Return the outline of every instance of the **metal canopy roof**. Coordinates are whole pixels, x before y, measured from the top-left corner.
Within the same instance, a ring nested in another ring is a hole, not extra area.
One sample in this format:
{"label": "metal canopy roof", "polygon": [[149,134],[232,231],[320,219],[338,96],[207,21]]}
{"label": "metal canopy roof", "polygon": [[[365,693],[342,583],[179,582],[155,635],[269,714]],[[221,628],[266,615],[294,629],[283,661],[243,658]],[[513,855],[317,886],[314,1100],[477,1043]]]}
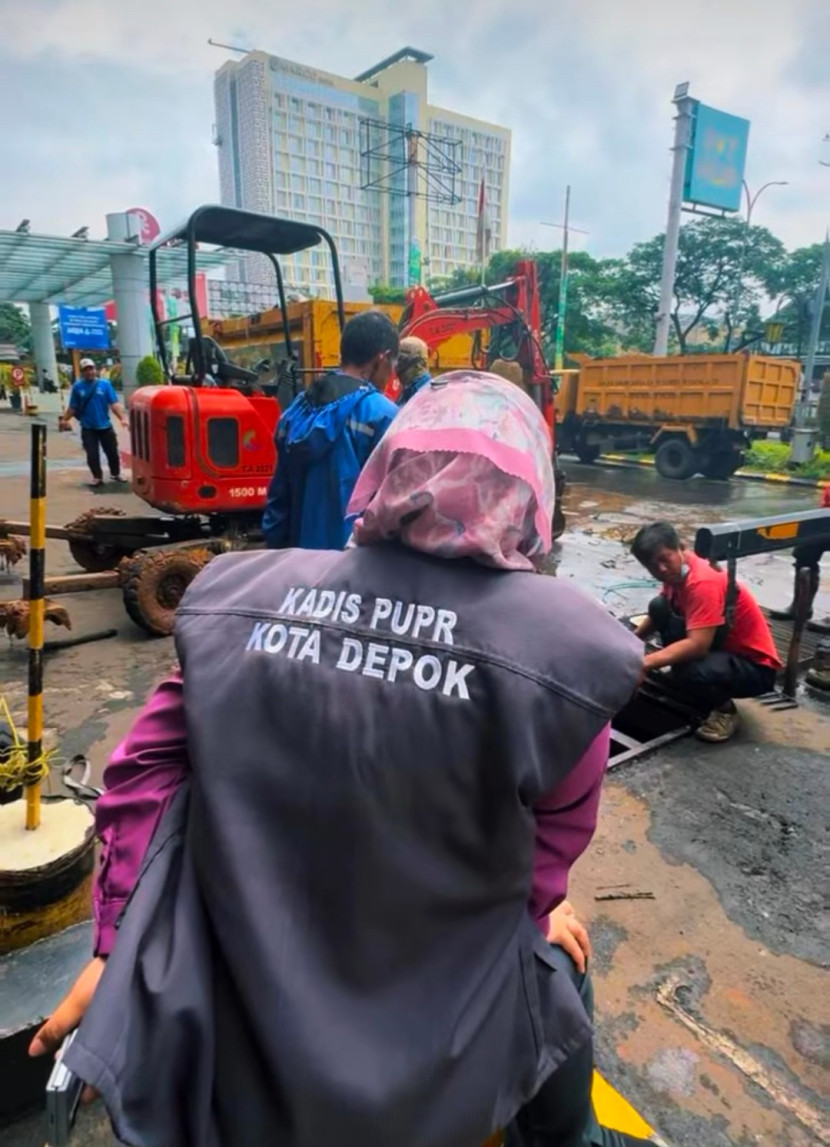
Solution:
{"label": "metal canopy roof", "polygon": [[[83,306],[101,305],[114,297],[109,259],[111,255],[126,254],[143,259],[147,258],[150,249],[130,242],[102,241],[24,233],[0,230],[0,302],[44,302],[56,305],[62,303]],[[187,271],[186,247],[168,247],[158,251],[159,281],[185,280]],[[199,251],[197,258],[200,271],[220,266],[236,256],[230,251]]]}
{"label": "metal canopy roof", "polygon": [[197,243],[205,242],[244,251],[284,256],[294,254],[315,246],[328,237],[323,229],[314,225],[219,205],[206,205],[197,209],[186,222],[153,243],[153,248],[159,248],[172,240],[185,240],[191,235]]}

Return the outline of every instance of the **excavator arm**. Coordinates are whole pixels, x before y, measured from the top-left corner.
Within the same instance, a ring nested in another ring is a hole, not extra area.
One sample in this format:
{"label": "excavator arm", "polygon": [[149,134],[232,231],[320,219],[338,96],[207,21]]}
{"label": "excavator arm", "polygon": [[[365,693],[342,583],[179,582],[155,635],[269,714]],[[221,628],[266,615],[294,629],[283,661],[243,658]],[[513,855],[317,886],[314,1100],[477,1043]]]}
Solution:
{"label": "excavator arm", "polygon": [[[552,380],[541,346],[541,329],[537,269],[534,262],[527,260],[516,263],[511,276],[499,284],[470,286],[432,296],[426,288],[418,287],[410,291],[401,324],[401,335],[420,337],[432,352],[455,335],[492,331],[489,363],[497,357],[511,358],[521,366],[525,385],[543,411],[552,431],[555,425]],[[501,353],[500,347],[506,340],[495,333],[512,337],[512,354]]]}
{"label": "excavator arm", "polygon": [[[423,287],[412,288],[407,297],[407,305],[400,323],[402,337],[418,336],[433,353],[446,341],[457,335],[491,331],[491,340],[485,368],[498,357],[511,359],[521,365],[524,385],[541,409],[555,441],[555,391],[541,345],[541,326],[537,269],[534,262],[525,259],[516,264],[510,277],[500,284],[471,286],[433,296]],[[553,521],[553,538],[559,537],[564,529],[565,523],[561,502],[565,476],[557,469],[557,498]],[[511,353],[504,352],[504,343],[512,341]]]}

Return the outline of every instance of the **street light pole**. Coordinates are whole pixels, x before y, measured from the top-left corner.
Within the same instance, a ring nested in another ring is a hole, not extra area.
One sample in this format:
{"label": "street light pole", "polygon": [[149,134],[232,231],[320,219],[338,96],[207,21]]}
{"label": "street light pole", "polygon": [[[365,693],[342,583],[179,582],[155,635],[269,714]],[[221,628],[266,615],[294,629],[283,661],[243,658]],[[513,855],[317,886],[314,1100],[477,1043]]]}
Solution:
{"label": "street light pole", "polygon": [[663,356],[667,354],[675,276],[678,253],[687,157],[691,142],[694,101],[688,95],[689,83],[677,84],[673,101],[676,108],[675,130],[672,171],[660,290],[660,299],[657,316],[654,350],[654,356]]}
{"label": "street light pole", "polygon": [[560,228],[563,232],[560,266],[560,276],[554,347],[554,371],[559,372],[563,371],[564,357],[564,340],[568,279],[568,268],[569,234],[573,231],[588,235],[588,231],[570,227],[569,221],[570,199],[571,186],[567,185],[566,190],[563,224],[558,224],[541,221],[542,225]]}
{"label": "street light pole", "polygon": [[[742,182],[744,192],[746,196],[747,207],[743,241],[736,278],[736,283],[732,306],[733,318],[737,322],[737,314],[743,289],[743,276],[749,239],[752,213],[757,202],[763,192],[770,187],[777,186],[786,186],[789,181],[767,181],[752,197],[745,178]],[[729,354],[734,326],[728,332],[724,352]]]}
{"label": "street light pole", "polygon": [[554,368],[557,372],[563,370],[564,356],[564,338],[568,277],[568,257],[570,186],[569,184],[566,189],[563,230],[563,239],[561,255],[559,292],[555,336]]}

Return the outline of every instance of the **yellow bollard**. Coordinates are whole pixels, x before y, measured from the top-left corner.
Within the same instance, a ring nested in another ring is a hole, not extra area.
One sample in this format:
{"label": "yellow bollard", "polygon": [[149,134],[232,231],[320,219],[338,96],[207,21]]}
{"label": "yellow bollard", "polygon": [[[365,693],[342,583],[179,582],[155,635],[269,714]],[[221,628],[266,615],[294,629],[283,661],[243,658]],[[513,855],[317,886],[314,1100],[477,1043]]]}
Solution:
{"label": "yellow bollard", "polygon": [[[31,430],[30,525],[29,605],[30,609],[28,687],[28,759],[30,763],[39,762],[42,756],[43,714],[43,663],[45,584],[45,546],[46,444],[46,425],[33,423]],[[26,787],[26,830],[34,830],[39,827],[41,818],[41,781]]]}

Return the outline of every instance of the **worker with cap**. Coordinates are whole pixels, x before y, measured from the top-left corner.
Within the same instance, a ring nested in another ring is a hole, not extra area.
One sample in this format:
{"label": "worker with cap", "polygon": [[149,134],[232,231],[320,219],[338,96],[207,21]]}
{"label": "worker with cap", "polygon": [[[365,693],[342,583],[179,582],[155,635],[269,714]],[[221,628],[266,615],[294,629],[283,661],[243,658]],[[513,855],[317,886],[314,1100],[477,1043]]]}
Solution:
{"label": "worker with cap", "polygon": [[128,424],[117,394],[110,380],[99,378],[97,367],[91,358],[83,358],[80,363],[82,379],[75,381],[70,392],[67,408],[59,420],[60,430],[68,430],[72,419],[76,417],[81,427],[81,437],[92,479],[91,486],[95,488],[104,485],[99,451],[103,449],[113,481],[121,483],[125,481],[121,474],[118,441],[111,420],[112,413],[124,427]]}
{"label": "worker with cap", "polygon": [[415,336],[406,336],[400,343],[397,366],[397,374],[402,390],[398,405],[403,406],[419,391],[432,380],[428,368],[429,352],[426,342]]}

